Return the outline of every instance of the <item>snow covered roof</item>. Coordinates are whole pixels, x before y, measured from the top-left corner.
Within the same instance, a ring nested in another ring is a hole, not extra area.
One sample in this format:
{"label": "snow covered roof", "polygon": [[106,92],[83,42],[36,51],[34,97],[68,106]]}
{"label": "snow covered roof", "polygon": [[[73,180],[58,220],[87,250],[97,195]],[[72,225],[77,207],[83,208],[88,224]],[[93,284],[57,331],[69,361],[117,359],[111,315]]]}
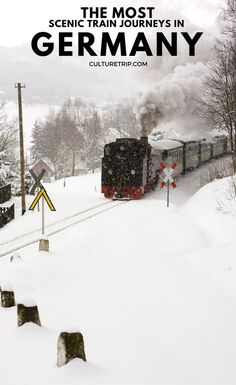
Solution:
{"label": "snow covered roof", "polygon": [[159,140],[163,138],[163,134],[159,131],[154,131],[149,135],[149,139],[155,141]]}
{"label": "snow covered roof", "polygon": [[52,169],[52,172],[54,170],[54,166],[52,162],[49,158],[45,157],[41,159]]}
{"label": "snow covered roof", "polygon": [[123,130],[119,130],[115,128],[109,128],[105,137],[105,143],[107,144],[114,141],[118,138],[125,138],[129,137],[129,134]]}
{"label": "snow covered roof", "polygon": [[50,159],[46,157],[42,157],[44,158],[39,159],[33,164],[32,168],[33,168],[39,163],[37,162],[43,161],[54,173],[54,166]]}
{"label": "snow covered roof", "polygon": [[167,150],[176,148],[183,147],[183,144],[180,142],[176,140],[164,139],[162,139],[154,141],[150,139],[149,138],[149,143],[154,149],[163,150]]}

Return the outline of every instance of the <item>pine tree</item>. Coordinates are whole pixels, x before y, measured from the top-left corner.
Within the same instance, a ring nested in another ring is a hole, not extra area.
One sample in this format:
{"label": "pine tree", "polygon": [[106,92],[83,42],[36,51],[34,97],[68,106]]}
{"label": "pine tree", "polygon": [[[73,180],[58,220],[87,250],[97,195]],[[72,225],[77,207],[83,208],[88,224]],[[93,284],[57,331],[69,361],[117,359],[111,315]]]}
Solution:
{"label": "pine tree", "polygon": [[94,172],[95,169],[100,166],[103,144],[103,131],[101,125],[101,121],[97,111],[95,109],[88,123],[88,135],[87,139],[88,143],[88,150],[87,155],[89,168]]}

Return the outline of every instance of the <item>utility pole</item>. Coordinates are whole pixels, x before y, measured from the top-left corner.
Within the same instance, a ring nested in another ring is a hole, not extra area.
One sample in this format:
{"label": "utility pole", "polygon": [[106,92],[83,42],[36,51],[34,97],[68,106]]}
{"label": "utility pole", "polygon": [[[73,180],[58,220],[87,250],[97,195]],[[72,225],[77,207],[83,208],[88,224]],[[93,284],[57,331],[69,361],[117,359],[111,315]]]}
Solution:
{"label": "utility pole", "polygon": [[169,200],[170,192],[170,182],[168,178],[167,185],[167,207],[169,207],[169,202],[170,198]]}
{"label": "utility pole", "polygon": [[22,101],[21,88],[25,88],[25,84],[17,83],[16,82],[15,86],[18,90],[18,101],[19,121],[19,129],[20,149],[20,163],[21,183],[21,198],[22,210],[22,214],[23,216],[26,210],[25,189],[25,170],[24,149],[24,145],[23,128],[23,124],[22,105]]}

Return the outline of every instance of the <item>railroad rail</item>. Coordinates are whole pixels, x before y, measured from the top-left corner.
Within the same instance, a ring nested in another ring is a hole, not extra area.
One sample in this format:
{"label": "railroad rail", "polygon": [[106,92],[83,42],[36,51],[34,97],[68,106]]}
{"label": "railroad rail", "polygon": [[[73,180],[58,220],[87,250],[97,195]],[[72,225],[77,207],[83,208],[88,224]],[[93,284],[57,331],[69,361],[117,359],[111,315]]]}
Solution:
{"label": "railroad rail", "polygon": [[[48,236],[52,236],[73,226],[86,221],[103,213],[123,204],[127,203],[127,201],[116,202],[110,201],[89,208],[76,213],[60,220],[47,226],[47,231],[49,228],[52,229],[46,232]],[[26,233],[18,237],[12,239],[5,242],[0,243],[0,247],[4,246],[7,248],[0,252],[0,257],[2,257],[38,242],[41,233],[39,229]],[[22,238],[29,237],[30,235],[31,239],[30,240],[26,240],[22,242]],[[110,206],[97,211],[96,210],[104,206]],[[90,215],[83,217],[84,214],[88,213],[90,211]],[[16,245],[12,246],[15,241]],[[80,219],[77,218],[80,217]]]}

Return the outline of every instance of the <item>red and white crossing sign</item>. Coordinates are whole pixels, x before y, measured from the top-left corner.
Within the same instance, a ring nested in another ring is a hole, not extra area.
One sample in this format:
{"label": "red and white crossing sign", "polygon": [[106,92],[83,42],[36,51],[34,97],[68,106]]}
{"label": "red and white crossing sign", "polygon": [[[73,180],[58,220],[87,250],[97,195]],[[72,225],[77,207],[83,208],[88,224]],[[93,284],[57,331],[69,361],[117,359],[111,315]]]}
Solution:
{"label": "red and white crossing sign", "polygon": [[166,184],[169,181],[173,188],[176,188],[177,186],[175,182],[172,177],[172,175],[174,171],[177,166],[177,163],[174,162],[169,169],[166,166],[162,161],[160,164],[160,165],[164,172],[165,176],[162,182],[161,183],[160,187],[163,188]]}

